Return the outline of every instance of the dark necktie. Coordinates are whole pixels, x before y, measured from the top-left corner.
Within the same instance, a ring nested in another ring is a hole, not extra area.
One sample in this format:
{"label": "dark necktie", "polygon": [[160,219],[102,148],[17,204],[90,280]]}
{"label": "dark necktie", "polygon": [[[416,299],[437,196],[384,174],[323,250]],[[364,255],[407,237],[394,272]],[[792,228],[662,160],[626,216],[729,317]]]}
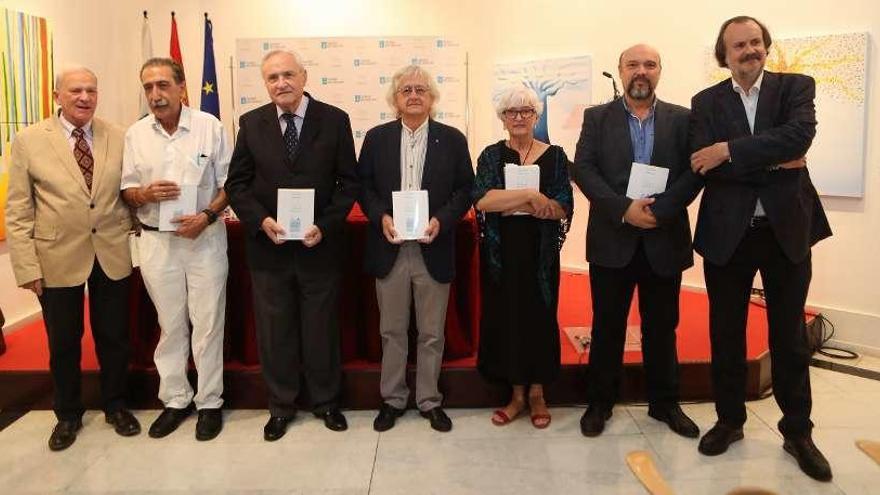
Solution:
{"label": "dark necktie", "polygon": [[283,137],[288,159],[292,159],[298,145],[298,136],[296,127],[294,122],[294,114],[288,113],[283,113],[282,116],[286,123],[286,128]]}
{"label": "dark necktie", "polygon": [[94,166],[94,162],[92,154],[88,144],[84,136],[84,131],[80,128],[75,128],[72,132],[72,136],[76,139],[73,151],[76,160],[82,173],[89,191],[91,192]]}

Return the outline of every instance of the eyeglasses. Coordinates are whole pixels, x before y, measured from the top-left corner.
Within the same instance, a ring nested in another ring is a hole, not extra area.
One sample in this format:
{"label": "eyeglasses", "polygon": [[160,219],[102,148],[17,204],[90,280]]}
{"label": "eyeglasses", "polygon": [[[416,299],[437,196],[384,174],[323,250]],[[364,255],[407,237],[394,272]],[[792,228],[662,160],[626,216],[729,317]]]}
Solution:
{"label": "eyeglasses", "polygon": [[522,119],[527,119],[537,114],[533,108],[528,108],[526,109],[509,109],[502,112],[504,116],[508,119],[513,120],[517,118],[517,116]]}
{"label": "eyeglasses", "polygon": [[414,93],[419,96],[424,96],[428,92],[428,88],[423,86],[405,86],[398,89],[398,93],[399,93],[405,96],[409,96]]}

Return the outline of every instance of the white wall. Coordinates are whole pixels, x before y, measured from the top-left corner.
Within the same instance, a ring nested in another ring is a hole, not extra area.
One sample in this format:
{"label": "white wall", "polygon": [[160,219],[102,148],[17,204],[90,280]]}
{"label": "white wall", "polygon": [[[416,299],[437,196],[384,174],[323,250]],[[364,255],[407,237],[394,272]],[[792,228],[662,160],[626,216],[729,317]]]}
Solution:
{"label": "white wall", "polygon": [[[734,15],[750,14],[764,21],[776,38],[867,30],[870,34],[867,161],[865,199],[823,198],[835,235],[814,248],[814,273],[809,303],[837,314],[858,315],[857,319],[840,317],[860,328],[837,328],[843,340],[880,349],[880,304],[880,263],[876,262],[880,222],[880,146],[869,136],[876,136],[880,117],[877,42],[880,37],[880,3],[873,0],[805,0],[794,5],[780,0],[746,1],[736,3],[672,0],[662,2],[528,1],[448,0],[322,1],[282,0],[218,1],[114,1],[6,0],[1,5],[50,18],[54,23],[56,67],[75,62],[92,66],[100,76],[100,116],[126,124],[136,119],[141,15],[145,7],[150,13],[155,53],[167,55],[171,10],[176,10],[192,103],[197,106],[202,57],[202,13],[208,10],[213,21],[223,121],[232,128],[228,63],[238,37],[441,35],[459,40],[469,50],[471,91],[470,144],[474,156],[492,140],[491,71],[493,63],[585,54],[593,56],[594,101],[606,99],[611,92],[600,72],[614,71],[620,50],[639,41],[654,44],[661,52],[664,72],[657,93],[665,100],[688,106],[691,95],[703,87],[704,50],[713,44],[720,22]],[[587,269],[583,260],[586,203],[582,200],[576,204],[576,224],[563,253],[563,264],[569,268]],[[700,262],[683,276],[685,285],[703,286]],[[0,284],[0,304],[7,308],[8,291]]]}

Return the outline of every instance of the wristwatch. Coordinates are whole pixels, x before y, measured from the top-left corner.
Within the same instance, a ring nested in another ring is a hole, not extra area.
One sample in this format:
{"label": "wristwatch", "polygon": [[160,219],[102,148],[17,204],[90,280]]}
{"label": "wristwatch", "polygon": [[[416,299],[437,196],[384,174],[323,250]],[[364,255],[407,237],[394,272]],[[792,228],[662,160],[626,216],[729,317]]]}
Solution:
{"label": "wristwatch", "polygon": [[207,209],[202,210],[202,213],[205,213],[207,217],[208,223],[209,225],[214,223],[218,218],[218,214],[213,210],[209,208],[205,208]]}

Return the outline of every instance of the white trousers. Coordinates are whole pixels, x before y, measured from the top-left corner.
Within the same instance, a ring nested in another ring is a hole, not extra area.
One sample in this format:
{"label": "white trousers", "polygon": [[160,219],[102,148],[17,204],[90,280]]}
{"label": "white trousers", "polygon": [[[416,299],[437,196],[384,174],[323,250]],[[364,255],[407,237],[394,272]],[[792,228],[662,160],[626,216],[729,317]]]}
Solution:
{"label": "white trousers", "polygon": [[[225,321],[226,285],[228,270],[226,228],[222,220],[208,226],[195,240],[179,237],[170,232],[143,231],[138,243],[141,273],[147,290],[156,308],[161,332],[154,356],[154,360],[160,379],[158,398],[168,407],[185,408],[193,401],[197,409],[222,407],[223,385],[223,346]],[[191,347],[198,376],[196,396],[187,378],[187,367]],[[190,321],[193,325],[190,337]]]}

